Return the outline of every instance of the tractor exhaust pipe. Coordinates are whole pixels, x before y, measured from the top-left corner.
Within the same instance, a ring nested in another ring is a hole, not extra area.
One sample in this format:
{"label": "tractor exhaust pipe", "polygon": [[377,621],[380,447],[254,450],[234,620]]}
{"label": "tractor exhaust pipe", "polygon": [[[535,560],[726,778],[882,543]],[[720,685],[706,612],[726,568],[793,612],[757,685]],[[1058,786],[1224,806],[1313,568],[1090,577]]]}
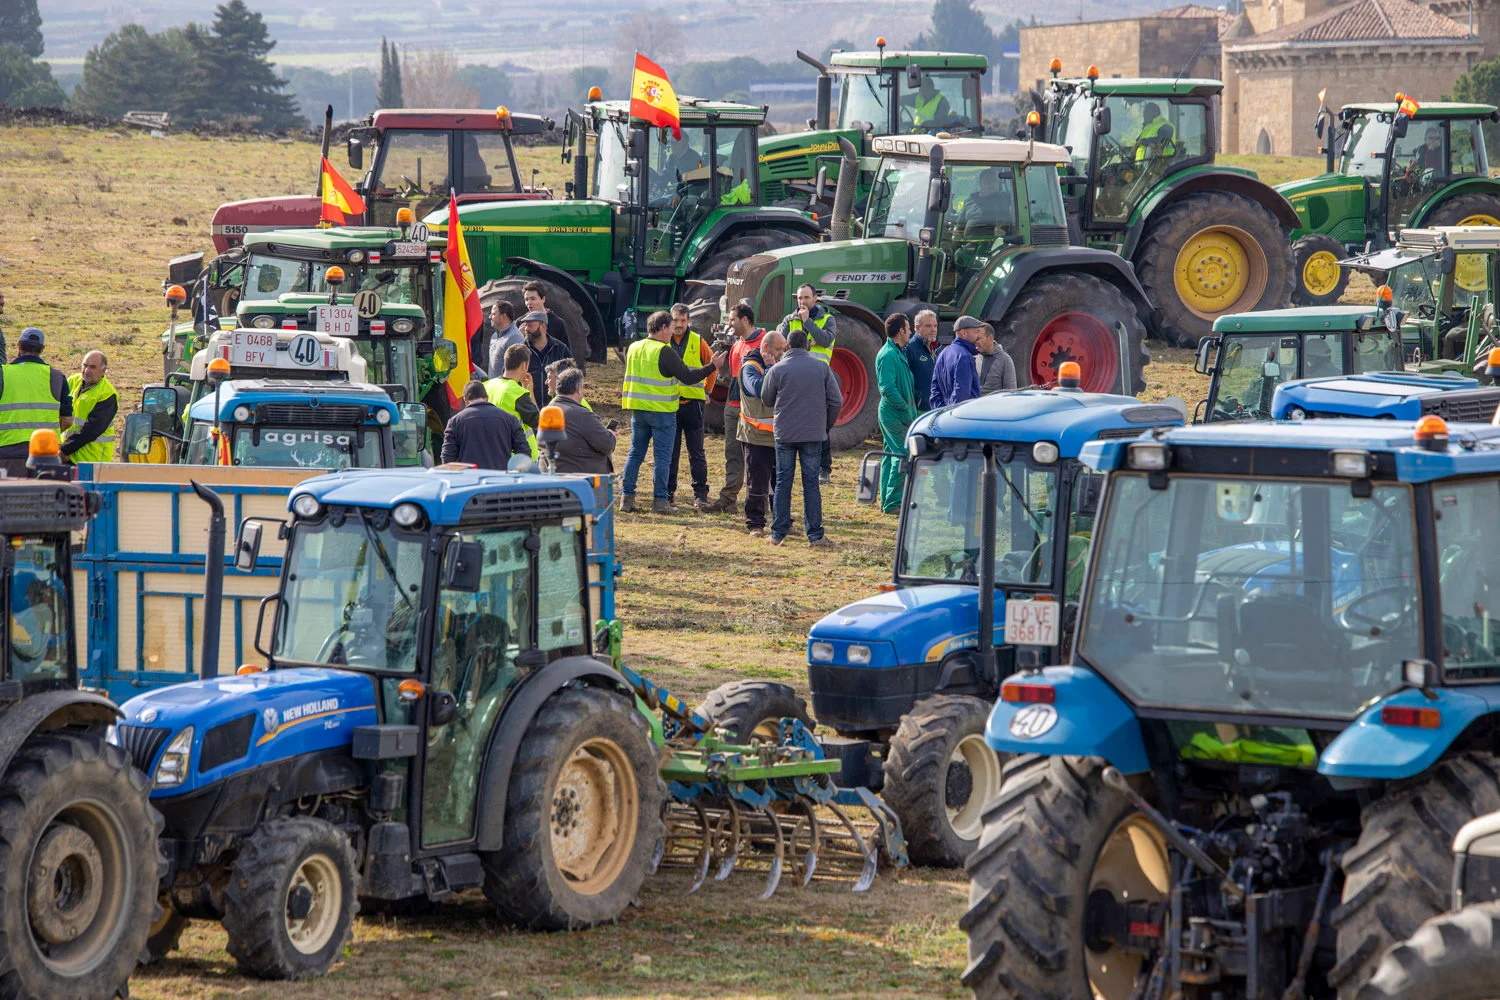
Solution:
{"label": "tractor exhaust pipe", "polygon": [[211,511],[207,545],[205,553],[204,618],[200,672],[201,679],[211,679],[218,676],[218,666],[223,596],[224,561],[226,540],[226,521],[223,502],[215,492],[194,480],[189,481],[195,493],[209,506]]}
{"label": "tractor exhaust pipe", "polygon": [[838,141],[841,149],[841,158],[829,231],[831,239],[835,241],[848,240],[851,235],[851,221],[859,166],[857,152],[848,138],[840,137]]}
{"label": "tractor exhaust pipe", "polygon": [[995,545],[996,522],[995,509],[998,497],[998,456],[990,448],[990,452],[983,467],[981,489],[980,560],[978,586],[978,613],[979,617],[977,637],[978,673],[980,677],[998,680],[994,638]]}
{"label": "tractor exhaust pipe", "polygon": [[827,131],[831,126],[831,78],[827,64],[798,49],[796,53],[797,58],[817,70],[815,116],[811,124],[814,129]]}

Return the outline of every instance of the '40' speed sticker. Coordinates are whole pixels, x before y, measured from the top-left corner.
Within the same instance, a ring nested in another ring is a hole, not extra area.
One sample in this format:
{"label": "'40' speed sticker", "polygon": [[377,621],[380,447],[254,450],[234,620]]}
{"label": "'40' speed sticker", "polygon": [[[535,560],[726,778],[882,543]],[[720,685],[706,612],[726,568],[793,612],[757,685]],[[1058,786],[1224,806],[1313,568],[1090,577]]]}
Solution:
{"label": "'40' speed sticker", "polygon": [[1052,729],[1058,721],[1058,714],[1051,704],[1032,704],[1021,709],[1013,717],[1009,726],[1010,734],[1019,739],[1033,739],[1043,735]]}

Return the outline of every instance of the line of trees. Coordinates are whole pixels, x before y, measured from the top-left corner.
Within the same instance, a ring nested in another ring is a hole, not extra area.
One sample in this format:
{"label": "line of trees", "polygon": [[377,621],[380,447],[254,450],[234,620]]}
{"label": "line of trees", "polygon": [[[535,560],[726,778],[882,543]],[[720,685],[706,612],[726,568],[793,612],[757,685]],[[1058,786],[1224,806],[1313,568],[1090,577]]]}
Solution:
{"label": "line of trees", "polygon": [[0,104],[16,107],[59,106],[64,102],[64,95],[52,75],[49,64],[39,61],[44,49],[40,15],[35,0],[4,0],[0,5]]}

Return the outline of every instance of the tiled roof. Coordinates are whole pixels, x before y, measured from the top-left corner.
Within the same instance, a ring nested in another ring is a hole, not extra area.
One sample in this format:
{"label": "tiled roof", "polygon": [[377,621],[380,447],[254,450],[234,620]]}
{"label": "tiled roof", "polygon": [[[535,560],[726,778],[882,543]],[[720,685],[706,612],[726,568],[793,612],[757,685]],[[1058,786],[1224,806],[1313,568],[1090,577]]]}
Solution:
{"label": "tiled roof", "polygon": [[1221,36],[1233,22],[1234,16],[1226,11],[1223,7],[1216,8],[1194,3],[1186,3],[1157,11],[1147,16],[1162,18],[1216,18],[1218,32]]}
{"label": "tiled roof", "polygon": [[1410,0],[1353,0],[1315,16],[1242,40],[1250,45],[1271,42],[1336,42],[1390,39],[1396,41],[1466,38],[1470,35],[1467,26]]}

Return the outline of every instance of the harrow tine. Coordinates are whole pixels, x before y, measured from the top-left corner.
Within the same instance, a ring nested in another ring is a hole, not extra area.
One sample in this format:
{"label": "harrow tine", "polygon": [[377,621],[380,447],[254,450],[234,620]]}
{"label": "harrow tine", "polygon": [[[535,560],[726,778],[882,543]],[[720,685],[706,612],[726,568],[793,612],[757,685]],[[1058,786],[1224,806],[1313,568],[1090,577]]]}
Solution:
{"label": "harrow tine", "polygon": [[675,803],[669,802],[663,811],[664,833],[654,852],[650,864],[650,870],[653,874],[662,867],[691,868],[696,875],[686,893],[691,894],[701,886],[707,874],[710,853],[708,820],[705,810],[697,802]]}
{"label": "harrow tine", "polygon": [[697,860],[694,866],[694,875],[693,880],[686,894],[691,894],[695,892],[703,885],[708,873],[710,858],[710,840],[707,817],[705,811],[697,802],[691,803],[699,826],[700,848]]}
{"label": "harrow tine", "polygon": [[797,833],[805,828],[807,832],[808,848],[797,863],[801,870],[800,886],[804,888],[811,883],[817,868],[822,834],[812,801],[805,796],[798,795],[795,802],[802,815],[793,829],[792,843],[795,851]]}
{"label": "harrow tine", "polygon": [[769,899],[775,893],[783,873],[785,853],[785,841],[778,817],[767,808],[763,806],[759,811],[767,823],[774,841],[774,852],[770,862],[766,886],[759,898],[763,900]]}
{"label": "harrow tine", "polygon": [[853,851],[846,847],[839,852],[845,856],[856,856],[864,858],[862,871],[851,891],[858,893],[866,891],[873,885],[878,869],[877,853],[864,839],[851,819],[837,803],[828,803],[827,806],[841,822],[847,831],[854,844]]}
{"label": "harrow tine", "polygon": [[713,832],[714,842],[714,854],[718,861],[718,868],[714,877],[716,881],[724,881],[732,873],[738,862],[742,829],[739,809],[732,799],[725,799],[725,809],[719,812]]}

